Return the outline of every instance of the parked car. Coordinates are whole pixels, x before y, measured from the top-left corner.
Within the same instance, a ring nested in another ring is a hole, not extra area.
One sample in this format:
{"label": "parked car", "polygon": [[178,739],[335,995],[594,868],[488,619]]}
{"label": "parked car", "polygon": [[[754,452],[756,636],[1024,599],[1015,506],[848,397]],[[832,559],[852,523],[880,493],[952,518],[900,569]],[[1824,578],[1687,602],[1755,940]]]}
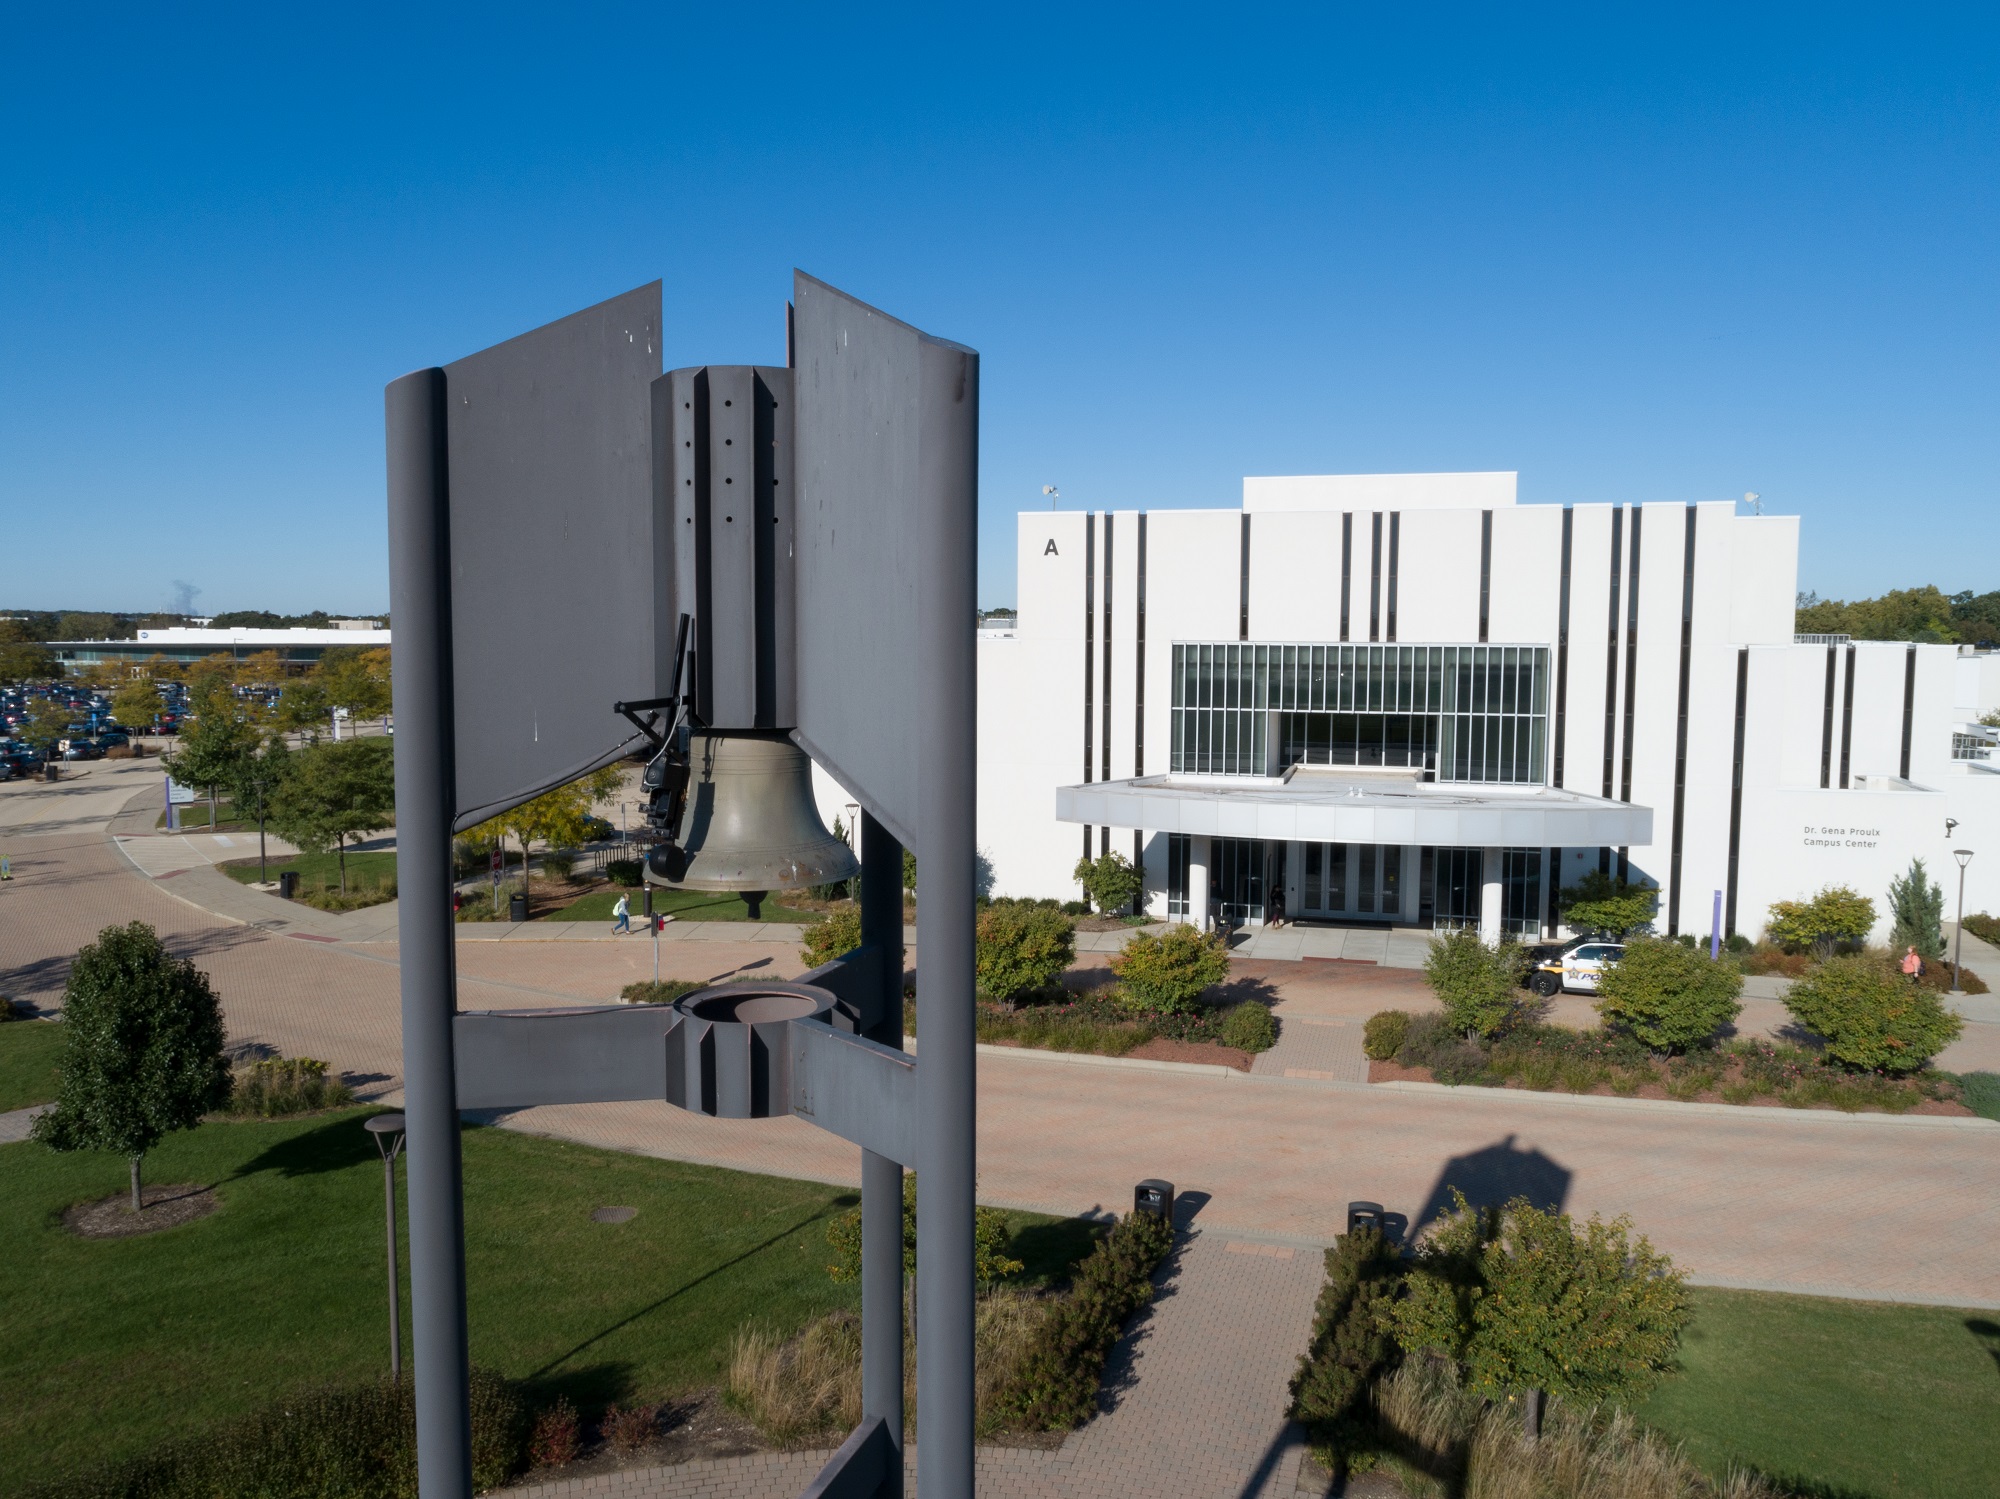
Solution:
{"label": "parked car", "polygon": [[1548,998],[1565,991],[1597,993],[1602,973],[1622,958],[1625,946],[1621,943],[1587,940],[1579,942],[1558,956],[1536,965],[1530,976],[1530,987],[1538,994]]}
{"label": "parked car", "polygon": [[106,730],[96,736],[95,742],[100,749],[107,750],[116,747],[125,747],[130,745],[130,736],[122,730]]}
{"label": "parked car", "polygon": [[68,741],[61,753],[61,758],[66,761],[86,761],[104,758],[104,751],[87,738],[76,738]]}

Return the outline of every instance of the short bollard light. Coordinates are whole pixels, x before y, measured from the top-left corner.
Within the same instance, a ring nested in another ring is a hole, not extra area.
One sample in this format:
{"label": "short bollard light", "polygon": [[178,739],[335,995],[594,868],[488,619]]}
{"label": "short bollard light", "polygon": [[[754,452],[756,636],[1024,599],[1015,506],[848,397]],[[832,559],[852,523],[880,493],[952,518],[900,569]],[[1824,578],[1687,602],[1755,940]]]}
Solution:
{"label": "short bollard light", "polygon": [[389,1301],[390,1351],[392,1378],[401,1379],[400,1312],[395,1181],[395,1161],[403,1146],[405,1138],[405,1116],[401,1113],[386,1113],[369,1117],[364,1126],[374,1138],[384,1163]]}
{"label": "short bollard light", "polygon": [[1161,1179],[1145,1179],[1135,1185],[1133,1212],[1157,1217],[1171,1227],[1173,1223],[1176,1194],[1174,1183]]}

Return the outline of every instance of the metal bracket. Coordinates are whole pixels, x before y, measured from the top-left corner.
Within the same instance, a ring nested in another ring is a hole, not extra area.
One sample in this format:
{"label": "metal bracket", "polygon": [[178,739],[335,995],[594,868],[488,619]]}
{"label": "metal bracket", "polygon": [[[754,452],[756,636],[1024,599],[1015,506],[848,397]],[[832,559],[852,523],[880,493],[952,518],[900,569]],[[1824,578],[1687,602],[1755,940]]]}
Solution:
{"label": "metal bracket", "polygon": [[879,1416],[865,1420],[857,1426],[802,1495],[800,1499],[874,1499],[901,1463],[901,1455],[890,1435],[887,1422]]}
{"label": "metal bracket", "polygon": [[789,1025],[791,1113],[863,1148],[914,1169],[916,1159],[917,1089],[915,1059],[904,1052],[806,1020]]}

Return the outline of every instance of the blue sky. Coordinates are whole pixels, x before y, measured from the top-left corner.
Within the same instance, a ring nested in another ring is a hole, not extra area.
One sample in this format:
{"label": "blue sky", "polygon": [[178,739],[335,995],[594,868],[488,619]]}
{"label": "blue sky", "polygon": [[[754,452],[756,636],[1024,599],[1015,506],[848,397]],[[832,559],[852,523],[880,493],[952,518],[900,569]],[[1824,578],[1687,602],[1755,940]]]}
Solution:
{"label": "blue sky", "polygon": [[442,362],[657,276],[667,280],[666,363],[782,362],[782,305],[795,264],[983,354],[982,601],[1011,602],[1013,516],[1054,482],[1073,508],[1235,504],[1243,473],[1518,468],[1524,502],[1727,498],[1749,489],[1805,519],[1801,585],[1843,597],[1918,582],[2000,589],[1999,28],[1989,10],[1688,10],[1624,19],[1605,7],[995,8],[681,7],[624,8],[48,7],[9,15],[0,71],[0,607],[163,608],[186,579],[202,609],[381,609],[386,603],[380,387],[407,368]]}

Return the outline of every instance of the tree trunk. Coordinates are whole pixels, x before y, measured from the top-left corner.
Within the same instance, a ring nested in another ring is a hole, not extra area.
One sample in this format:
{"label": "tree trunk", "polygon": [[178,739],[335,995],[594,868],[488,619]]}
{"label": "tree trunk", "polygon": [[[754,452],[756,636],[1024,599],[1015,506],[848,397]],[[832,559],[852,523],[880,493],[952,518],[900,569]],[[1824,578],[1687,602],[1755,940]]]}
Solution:
{"label": "tree trunk", "polygon": [[523,888],[524,902],[531,904],[530,872],[528,839],[525,834],[518,834],[523,847]]}
{"label": "tree trunk", "polygon": [[210,830],[212,834],[217,831],[218,823],[217,796],[217,789],[212,784],[210,796],[211,816]]}
{"label": "tree trunk", "polygon": [[1544,1392],[1539,1389],[1530,1389],[1524,1393],[1523,1406],[1523,1433],[1525,1441],[1531,1445],[1538,1443],[1541,1432]]}
{"label": "tree trunk", "polygon": [[344,856],[344,834],[338,834],[337,839],[337,854],[339,866],[340,891],[343,896],[347,893],[347,889]]}
{"label": "tree trunk", "polygon": [[129,1159],[130,1197],[130,1209],[136,1213],[142,1211],[141,1174],[142,1155],[134,1154]]}
{"label": "tree trunk", "polygon": [[260,811],[259,822],[260,852],[260,883],[268,883],[267,855],[265,829],[265,817]]}

